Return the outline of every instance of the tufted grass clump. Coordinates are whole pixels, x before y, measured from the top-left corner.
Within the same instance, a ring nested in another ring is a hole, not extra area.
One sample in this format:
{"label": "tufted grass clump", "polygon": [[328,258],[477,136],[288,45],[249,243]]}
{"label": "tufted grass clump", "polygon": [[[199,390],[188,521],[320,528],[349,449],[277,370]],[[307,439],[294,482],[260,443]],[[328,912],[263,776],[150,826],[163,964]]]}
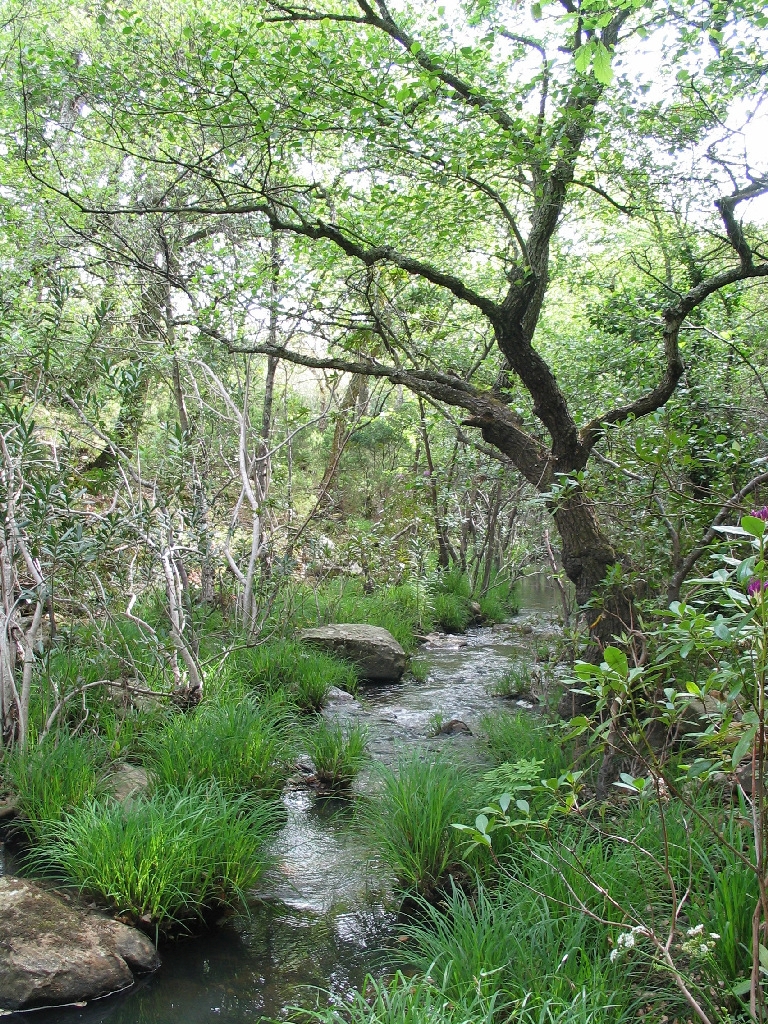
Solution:
{"label": "tufted grass clump", "polygon": [[306,741],[307,750],[313,762],[318,780],[327,787],[341,789],[349,787],[369,758],[367,743],[367,730],[358,723],[345,727],[338,723],[331,723],[321,720],[307,736]]}
{"label": "tufted grass clump", "polygon": [[566,745],[558,741],[556,733],[542,720],[525,711],[507,713],[498,711],[482,717],[481,728],[486,745],[496,765],[510,762],[514,763],[522,759],[537,759],[543,763],[542,776],[557,777],[570,766],[570,753]]}
{"label": "tufted grass clump", "polygon": [[251,697],[236,699],[230,696],[205,701],[193,712],[178,715],[161,731],[146,738],[144,762],[159,788],[209,783],[213,779],[227,795],[252,792],[271,797],[280,792],[291,770],[297,752],[293,727],[295,719],[281,695],[277,694],[259,701]]}
{"label": "tufted grass clump", "polygon": [[66,811],[80,806],[97,793],[101,768],[105,759],[104,745],[92,737],[73,737],[65,733],[50,734],[43,742],[24,751],[17,750],[7,751],[0,765],[0,775],[4,786],[13,793],[17,808],[21,815],[21,826],[31,838],[37,837],[48,822],[59,820]]}
{"label": "tufted grass clump", "polygon": [[449,633],[464,633],[472,621],[472,615],[468,601],[461,597],[451,593],[438,593],[434,595],[432,604],[435,623],[439,628]]}
{"label": "tufted grass clump", "polygon": [[486,1000],[476,997],[470,988],[460,1003],[448,1002],[439,987],[429,980],[406,977],[400,970],[392,978],[380,979],[368,975],[360,991],[352,992],[349,1002],[342,1010],[333,1006],[318,1010],[297,1009],[295,1020],[304,1024],[390,1024],[469,1024],[494,1024],[501,1019],[499,1012],[502,1008],[497,999]]}
{"label": "tufted grass clump", "polygon": [[270,693],[285,691],[302,712],[317,712],[325,705],[329,690],[334,686],[352,693],[357,689],[358,678],[354,667],[347,662],[294,640],[284,639],[260,646],[247,652],[247,659],[241,655],[238,660],[243,682],[248,689]]}
{"label": "tufted grass clump", "polygon": [[449,633],[463,633],[472,622],[473,616],[471,605],[471,585],[468,577],[459,567],[455,566],[439,574],[433,585],[432,607],[435,625]]}
{"label": "tufted grass clump", "polygon": [[490,688],[491,695],[512,699],[521,697],[530,693],[531,687],[531,666],[525,663],[509,668]]}
{"label": "tufted grass clump", "polygon": [[598,997],[594,1005],[614,1004],[614,993],[621,987],[619,969],[610,962],[606,931],[597,927],[588,917],[577,912],[566,912],[546,895],[532,891],[515,879],[506,879],[489,891],[481,883],[471,899],[455,886],[438,908],[422,903],[420,918],[404,928],[411,941],[403,945],[402,956],[409,965],[437,980],[445,999],[460,1003],[470,991],[488,1000],[495,995],[501,1004],[518,1005],[526,999],[532,1011],[537,1003],[566,1002],[586,985]]}
{"label": "tufted grass clump", "polygon": [[426,760],[417,752],[401,755],[396,771],[382,769],[381,791],[371,798],[366,814],[366,827],[370,840],[394,874],[401,889],[409,893],[417,893],[431,898],[444,887],[452,873],[461,870],[461,833],[452,827],[453,823],[463,820],[472,799],[473,775],[465,769],[458,770],[456,766],[444,758],[431,755],[432,760]]}
{"label": "tufted grass clump", "polygon": [[42,828],[37,845],[28,858],[29,864],[106,903],[112,910],[126,914],[145,927],[168,931],[206,921],[209,914],[244,904],[248,890],[254,886],[268,864],[266,845],[280,821],[276,803],[255,800],[246,796],[228,797],[217,783],[193,783],[181,788],[169,788],[134,800],[128,809],[114,801],[90,800]]}

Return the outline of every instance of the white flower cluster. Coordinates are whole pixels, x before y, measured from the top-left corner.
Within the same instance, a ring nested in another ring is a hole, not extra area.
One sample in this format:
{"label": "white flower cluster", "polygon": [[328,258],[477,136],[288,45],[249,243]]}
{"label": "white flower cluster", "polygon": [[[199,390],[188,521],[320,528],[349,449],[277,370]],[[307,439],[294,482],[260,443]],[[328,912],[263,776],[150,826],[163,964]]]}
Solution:
{"label": "white flower cluster", "polygon": [[682,949],[692,957],[704,957],[711,953],[720,937],[718,933],[712,932],[708,933],[706,939],[704,936],[704,926],[702,923],[688,929],[686,933],[688,939],[682,945]]}
{"label": "white flower cluster", "polygon": [[643,925],[639,925],[632,928],[630,931],[620,934],[617,939],[615,948],[610,952],[610,959],[613,963],[621,954],[625,950],[634,948],[637,934],[643,936],[649,934],[647,929]]}

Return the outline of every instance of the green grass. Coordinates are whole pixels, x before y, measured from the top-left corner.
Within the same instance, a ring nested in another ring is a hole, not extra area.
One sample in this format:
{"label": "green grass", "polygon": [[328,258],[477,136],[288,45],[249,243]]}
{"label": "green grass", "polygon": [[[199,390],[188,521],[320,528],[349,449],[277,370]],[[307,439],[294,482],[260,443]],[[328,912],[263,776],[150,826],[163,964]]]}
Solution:
{"label": "green grass", "polygon": [[435,625],[446,632],[463,633],[474,619],[471,607],[471,584],[466,574],[455,566],[438,574],[432,584],[432,606]]}
{"label": "green grass", "polygon": [[249,889],[253,887],[267,864],[265,845],[280,821],[275,804],[255,801],[245,796],[229,799],[216,783],[165,789],[147,798],[136,798],[128,810],[114,802],[90,800],[58,820],[47,824],[29,858],[29,865],[78,888],[84,894],[102,900],[115,911],[129,915],[144,926],[166,930],[204,920],[208,913],[243,905]]}
{"label": "green grass", "polygon": [[214,779],[226,793],[255,792],[267,797],[279,793],[292,768],[296,755],[295,718],[279,693],[258,701],[251,697],[234,698],[228,695],[219,699],[208,698],[193,712],[175,715],[166,728],[144,737],[144,762],[159,788],[183,786],[188,783],[204,784]]}
{"label": "green grass", "polygon": [[349,663],[290,639],[280,639],[255,647],[245,647],[232,651],[216,674],[216,690],[239,694],[251,691],[257,694],[283,692],[288,694],[299,709],[307,712],[319,710],[326,702],[329,689],[334,686],[353,693],[358,683],[356,670]]}
{"label": "green grass", "polygon": [[315,767],[316,774],[320,782],[328,787],[343,789],[349,787],[368,760],[367,729],[356,723],[345,728],[338,723],[329,723],[321,719],[307,735],[305,745]]}
{"label": "green grass", "polygon": [[416,649],[418,636],[429,632],[433,627],[431,599],[427,586],[422,582],[377,588],[373,593],[366,593],[361,580],[354,578],[340,577],[313,589],[304,583],[285,593],[274,614],[275,628],[285,629],[288,622],[294,629],[337,623],[363,623],[386,628],[409,654]]}
{"label": "green grass", "polygon": [[519,604],[516,599],[507,588],[506,592],[493,590],[478,599],[483,619],[487,622],[498,623],[507,621],[519,612]]}
{"label": "green grass", "polygon": [[[714,932],[720,935],[713,952],[718,972],[731,984],[749,976],[752,964],[752,917],[759,898],[759,888],[756,873],[753,868],[754,860],[752,835],[745,827],[747,808],[742,807],[728,815],[721,832],[726,843],[714,844],[709,836],[699,836],[693,845],[694,855],[704,871],[704,884],[698,886],[693,898],[689,918],[692,926],[702,924],[706,933]],[[748,859],[750,867],[738,856],[739,852]]]}
{"label": "green grass", "polygon": [[317,624],[342,623],[364,623],[387,629],[408,654],[416,648],[418,634],[429,632],[432,620],[426,589],[408,583],[379,589],[370,594],[364,592],[361,581],[348,579],[324,587],[319,591],[316,618]]}
{"label": "green grass", "polygon": [[523,710],[513,713],[497,711],[483,717],[481,721],[481,731],[490,754],[496,764],[513,763],[521,759],[537,759],[543,762],[542,775],[548,778],[558,777],[571,766],[570,748],[560,742],[557,732],[540,719]]}
{"label": "green grass", "polygon": [[396,771],[381,769],[382,782],[380,791],[371,798],[366,808],[364,825],[372,844],[393,872],[401,889],[432,897],[446,884],[451,873],[462,869],[460,851],[461,835],[451,824],[463,819],[470,802],[473,780],[466,767],[460,768],[441,757],[430,755],[430,761],[417,752],[401,755]]}
{"label": "green grass", "polygon": [[517,698],[530,692],[531,684],[530,680],[531,668],[527,663],[510,667],[489,689],[492,695],[509,698]]}
{"label": "green grass", "polygon": [[456,595],[449,593],[436,593],[433,599],[433,610],[435,625],[445,632],[452,633],[464,633],[471,622],[473,617],[468,601]]}
{"label": "green grass", "polygon": [[434,984],[423,979],[410,978],[398,971],[391,980],[366,977],[361,991],[355,991],[342,1011],[332,1007],[322,1010],[310,1010],[295,1008],[291,1020],[316,1024],[497,1024],[502,1018],[498,1015],[501,1008],[497,999],[484,1000],[472,997],[472,990],[468,991],[460,1004],[451,1004]]}
{"label": "green grass", "polygon": [[0,774],[4,784],[15,796],[18,809],[23,816],[21,825],[31,837],[37,837],[49,822],[59,820],[64,812],[80,806],[97,793],[100,775],[105,759],[105,746],[93,738],[72,737],[65,733],[50,734],[41,744],[29,747],[26,752],[15,751],[6,753],[0,765]]}
{"label": "green grass", "polygon": [[492,892],[481,886],[471,898],[455,887],[439,908],[423,902],[418,923],[403,927],[410,940],[402,945],[402,954],[409,965],[436,980],[445,999],[461,1004],[469,991],[487,1001],[494,996],[505,1006],[527,1004],[529,1012],[547,1005],[570,1003],[573,992],[589,991],[593,1006],[614,1007],[621,980],[620,969],[609,962],[608,934],[583,915],[562,909],[517,881],[508,881]]}

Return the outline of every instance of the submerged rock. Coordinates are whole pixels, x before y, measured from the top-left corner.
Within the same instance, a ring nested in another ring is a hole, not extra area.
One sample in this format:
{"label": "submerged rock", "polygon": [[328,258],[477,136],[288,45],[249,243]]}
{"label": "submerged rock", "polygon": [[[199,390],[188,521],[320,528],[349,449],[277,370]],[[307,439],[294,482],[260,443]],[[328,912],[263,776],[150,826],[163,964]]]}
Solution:
{"label": "submerged rock", "polygon": [[150,973],[159,967],[160,961],[153,943],[139,931],[96,912],[79,909],[28,880],[3,875],[0,879],[0,1012],[85,1001],[126,988],[134,982],[134,974]]}
{"label": "submerged rock", "polygon": [[303,630],[300,634],[301,640],[323,649],[332,654],[345,658],[354,664],[363,678],[370,681],[386,681],[399,680],[405,670],[406,656],[402,647],[386,629],[365,624],[337,624]]}
{"label": "submerged rock", "polygon": [[461,734],[468,735],[472,735],[471,729],[466,723],[459,719],[453,719],[440,725],[435,735],[457,735]]}

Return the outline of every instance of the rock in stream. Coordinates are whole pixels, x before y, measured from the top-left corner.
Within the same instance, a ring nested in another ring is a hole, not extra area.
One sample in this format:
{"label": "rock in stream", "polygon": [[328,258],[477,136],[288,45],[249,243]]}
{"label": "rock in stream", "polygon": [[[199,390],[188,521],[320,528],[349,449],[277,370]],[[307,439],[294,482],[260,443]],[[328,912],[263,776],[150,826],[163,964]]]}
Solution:
{"label": "rock in stream", "polygon": [[148,937],[137,930],[98,913],[80,909],[26,879],[5,875],[0,878],[0,1012],[87,1001],[133,985],[134,975],[155,971],[161,965],[156,949]]}

